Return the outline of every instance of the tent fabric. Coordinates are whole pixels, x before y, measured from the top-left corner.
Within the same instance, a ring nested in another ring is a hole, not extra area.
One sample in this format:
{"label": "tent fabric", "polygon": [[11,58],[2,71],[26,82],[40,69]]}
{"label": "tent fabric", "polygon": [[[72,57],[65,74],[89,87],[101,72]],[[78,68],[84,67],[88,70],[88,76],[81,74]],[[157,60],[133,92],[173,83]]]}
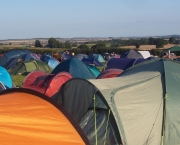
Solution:
{"label": "tent fabric", "polygon": [[125,52],[122,54],[121,55],[120,59],[121,58],[130,58],[134,59],[141,58],[145,58],[141,55],[142,54],[135,50],[130,49],[132,50],[129,50]]}
{"label": "tent fabric", "polygon": [[52,72],[51,74],[56,74],[60,72],[69,72],[72,76],[73,77],[88,79],[93,79],[97,78],[95,76],[87,67],[83,62],[75,58],[73,58],[62,62],[58,65],[56,67]]}
{"label": "tent fabric", "polygon": [[149,60],[151,59],[145,58],[147,59],[142,58],[138,58],[134,61],[133,65],[135,65],[145,61]]}
{"label": "tent fabric", "polygon": [[47,63],[53,70],[59,63],[54,57],[53,59],[53,56],[45,54],[43,54],[42,56],[41,54],[40,60]]}
{"label": "tent fabric", "polygon": [[135,60],[136,59],[126,58],[110,58],[107,62],[105,66],[104,70],[113,69],[118,69],[125,70],[132,66]]}
{"label": "tent fabric", "polygon": [[0,80],[2,84],[6,87],[6,89],[12,88],[13,84],[13,82],[10,74],[9,73],[4,67],[0,66]]}
{"label": "tent fabric", "polygon": [[53,70],[59,63],[57,60],[53,59],[49,59],[48,64]]}
{"label": "tent fabric", "polygon": [[92,65],[99,66],[103,66],[103,64],[96,59],[92,57],[91,58],[87,57],[89,58],[84,57],[82,60],[82,62],[86,64],[87,65]]}
{"label": "tent fabric", "polygon": [[151,55],[149,51],[138,51],[143,57],[145,59],[151,57]]}
{"label": "tent fabric", "polygon": [[0,92],[4,90],[6,90],[6,88],[2,82],[0,80]]}
{"label": "tent fabric", "polygon": [[175,46],[168,48],[167,51],[180,51],[180,46],[176,45]]}
{"label": "tent fabric", "polygon": [[76,58],[79,60],[82,60],[84,57],[87,58],[87,55],[83,54],[77,54],[73,57]]}
{"label": "tent fabric", "polygon": [[178,144],[180,141],[180,136],[179,138],[180,131],[179,120],[180,122],[179,114],[180,108],[179,104],[180,98],[178,97],[180,92],[179,88],[180,82],[180,63],[172,60],[158,59],[160,60],[152,60],[143,62],[128,69],[122,73],[119,77],[115,78],[104,79],[88,80],[92,83],[97,87],[104,97],[112,110],[112,113],[114,114],[115,118],[124,145],[139,145],[150,144],[148,145],[161,144],[167,145],[172,144]]}
{"label": "tent fabric", "polygon": [[37,92],[31,90],[25,89],[15,88],[8,91],[7,90],[0,92],[0,124],[1,124],[0,135],[1,144],[12,144],[17,145],[15,144],[37,145],[42,144],[46,145],[59,144],[65,144],[69,145],[80,144],[82,145],[89,144],[87,139],[84,134],[82,130],[69,114],[61,107],[50,99],[43,95]]}
{"label": "tent fabric", "polygon": [[66,51],[61,55],[61,61],[63,61],[73,58],[73,56],[70,52]]}
{"label": "tent fabric", "polygon": [[92,65],[87,65],[87,66],[92,72],[96,77],[101,73],[97,67]]}
{"label": "tent fabric", "polygon": [[105,62],[105,60],[102,55],[98,54],[91,54],[87,57],[92,58],[93,58],[97,60],[101,63]]}
{"label": "tent fabric", "polygon": [[11,58],[3,67],[7,69],[8,70],[10,70],[15,67],[16,64],[21,61],[26,61],[32,59],[39,60],[37,58],[32,55],[33,54],[27,53],[29,54],[24,54],[17,57]]}
{"label": "tent fabric", "polygon": [[32,53],[28,50],[11,50],[9,51],[5,53],[4,53],[2,57],[0,57],[0,66],[4,66],[11,58],[15,58],[20,56],[23,55]]}
{"label": "tent fabric", "polygon": [[38,91],[39,92],[46,95],[46,96],[51,97],[58,91],[65,82],[72,78],[72,77],[69,73],[65,72],[61,72],[55,75],[51,74],[48,74],[41,71],[34,71],[32,72],[26,76],[22,85],[23,88],[26,88]]}
{"label": "tent fabric", "polygon": [[[109,115],[109,107],[106,102],[102,96],[98,91],[97,88],[88,81],[84,79],[77,78],[73,78],[65,83],[57,93],[51,98],[54,100],[59,104],[68,112],[72,115],[72,116],[79,124],[87,136],[90,141],[91,144],[96,144],[96,136],[95,130],[94,128],[96,123],[97,139],[97,144],[117,144],[117,145],[121,144],[120,136],[113,116],[111,113]],[[94,108],[96,109],[96,115],[95,117]],[[95,118],[96,116],[96,120],[95,122]],[[95,104],[94,102],[95,99]]]}
{"label": "tent fabric", "polygon": [[26,75],[33,71],[38,70],[40,70],[47,73],[51,73],[52,69],[52,68],[49,67],[47,63],[40,61],[31,59],[31,60],[26,61],[17,63],[17,64],[10,72],[11,75]]}
{"label": "tent fabric", "polygon": [[96,79],[101,79],[108,78],[112,78],[116,77],[122,73],[124,71],[120,69],[109,69],[102,72],[102,73],[98,75]]}

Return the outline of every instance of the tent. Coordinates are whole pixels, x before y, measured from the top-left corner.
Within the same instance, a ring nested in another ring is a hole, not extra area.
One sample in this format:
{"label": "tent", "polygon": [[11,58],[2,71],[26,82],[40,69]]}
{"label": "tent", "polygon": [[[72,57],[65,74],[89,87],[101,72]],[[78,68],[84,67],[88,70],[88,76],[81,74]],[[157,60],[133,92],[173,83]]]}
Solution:
{"label": "tent", "polygon": [[47,63],[40,61],[32,59],[27,61],[22,62],[18,62],[15,67],[11,70],[10,69],[10,74],[13,75],[26,75],[33,71],[38,70],[40,70],[47,73],[51,73],[52,69],[52,68],[49,67]]}
{"label": "tent", "polygon": [[149,51],[138,51],[143,57],[145,59],[151,57],[151,55]]}
{"label": "tent", "polygon": [[171,54],[172,56],[171,52],[180,51],[180,46],[176,45],[167,49],[163,50],[160,56],[160,57],[164,57],[162,56],[167,55],[168,58],[171,58]]}
{"label": "tent", "polygon": [[79,124],[85,133],[90,142],[90,144],[95,145],[103,145],[101,144],[114,145],[112,144],[120,145],[121,141],[119,133],[117,129],[117,126],[115,122],[114,117],[107,103],[104,99],[103,97],[96,87],[87,80],[78,78],[73,78],[62,85],[61,89],[51,98],[55,101],[65,109]]}
{"label": "tent", "polygon": [[102,72],[102,73],[98,75],[96,79],[101,79],[108,78],[112,78],[116,77],[122,73],[124,71],[120,69],[109,69]]}
{"label": "tent", "polygon": [[75,58],[70,58],[72,59],[69,59],[60,63],[52,72],[51,74],[56,74],[60,72],[69,72],[72,76],[73,77],[83,78],[88,79],[93,79],[97,78],[95,76],[88,68],[83,62]]}
{"label": "tent", "polygon": [[[24,55],[22,56],[26,56],[25,54],[28,54],[27,57],[33,58],[36,59],[31,53],[29,50],[11,50],[9,51],[5,53],[4,53],[2,57],[0,57],[0,66],[4,66],[10,59],[18,57]],[[28,58],[25,59],[28,60]]]}
{"label": "tent", "polygon": [[96,77],[101,73],[97,67],[93,65],[87,65],[87,66],[92,72]]}
{"label": "tent", "polygon": [[3,67],[7,69],[7,70],[11,70],[18,62],[22,61],[26,61],[32,59],[36,58],[34,59],[39,60],[37,58],[32,55],[32,53],[27,53],[29,54],[23,54],[19,56],[11,58]]}
{"label": "tent", "polygon": [[61,61],[63,61],[73,58],[73,56],[70,52],[66,51],[61,55]]}
{"label": "tent", "polygon": [[0,81],[3,85],[3,87],[4,85],[6,89],[11,88],[12,88],[13,84],[11,76],[9,73],[4,67],[0,66]]}
{"label": "tent", "polygon": [[111,57],[109,53],[104,53],[103,56],[105,60],[111,59],[109,58]]}
{"label": "tent", "polygon": [[128,58],[110,58],[107,62],[105,66],[104,70],[113,69],[118,69],[125,70],[132,66],[135,60],[136,59]]}
{"label": "tent", "polygon": [[141,54],[141,53],[135,50],[131,49],[132,50],[129,50],[123,53],[123,55],[122,53],[120,57],[123,58],[130,58],[135,59],[140,58],[144,58]]}
{"label": "tent", "polygon": [[6,88],[2,82],[0,80],[0,92],[4,90],[6,90]]}
{"label": "tent", "polygon": [[42,54],[44,55],[41,55],[40,59],[44,62],[45,62],[53,69],[60,63],[54,58],[52,58],[54,57],[46,54]]}
{"label": "tent", "polygon": [[48,74],[41,71],[34,71],[29,74],[28,74],[24,80],[22,87],[25,88],[27,88],[38,91],[39,92],[46,95],[46,96],[50,97],[56,93],[65,82],[72,78],[72,76],[67,72],[61,72],[55,75],[53,74]]}
{"label": "tent", "polygon": [[0,92],[0,125],[1,123],[0,130],[0,135],[1,145],[6,144],[11,145],[9,144],[17,145],[21,144],[32,145],[58,145],[56,144],[63,145],[73,145],[77,144],[84,145],[89,144],[87,139],[84,134],[82,130],[70,115],[61,107],[50,99],[43,95],[37,92],[28,89],[16,88],[11,89]]}
{"label": "tent", "polygon": [[91,54],[87,57],[92,58],[93,58],[97,60],[102,63],[106,61],[105,60],[102,55],[98,54]]}
{"label": "tent", "polygon": [[97,87],[104,97],[111,109],[113,114],[114,114],[117,125],[120,132],[121,138],[124,145],[142,145],[146,144],[151,145],[160,145],[179,144],[180,140],[180,132],[179,125],[180,119],[179,117],[180,107],[179,103],[180,99],[179,95],[180,93],[179,85],[180,87],[180,63],[175,61],[163,59],[157,60],[151,60],[143,62],[132,67],[123,72],[120,76],[116,78],[104,79],[88,80],[92,83]]}
{"label": "tent", "polygon": [[73,57],[76,58],[79,60],[82,60],[84,57],[87,58],[87,55],[83,54],[77,54]]}
{"label": "tent", "polygon": [[84,57],[82,60],[83,63],[87,65],[92,65],[99,66],[103,66],[103,64],[96,59],[92,57],[91,58],[87,57]]}

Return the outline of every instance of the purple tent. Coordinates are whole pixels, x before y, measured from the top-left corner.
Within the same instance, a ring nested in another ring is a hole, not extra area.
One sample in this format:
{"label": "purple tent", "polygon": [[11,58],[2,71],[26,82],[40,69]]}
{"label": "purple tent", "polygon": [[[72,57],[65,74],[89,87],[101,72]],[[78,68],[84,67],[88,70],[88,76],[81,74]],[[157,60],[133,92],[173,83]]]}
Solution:
{"label": "purple tent", "polygon": [[136,59],[126,58],[112,58],[108,60],[104,69],[105,70],[118,68],[117,69],[125,70],[132,66],[135,60]]}

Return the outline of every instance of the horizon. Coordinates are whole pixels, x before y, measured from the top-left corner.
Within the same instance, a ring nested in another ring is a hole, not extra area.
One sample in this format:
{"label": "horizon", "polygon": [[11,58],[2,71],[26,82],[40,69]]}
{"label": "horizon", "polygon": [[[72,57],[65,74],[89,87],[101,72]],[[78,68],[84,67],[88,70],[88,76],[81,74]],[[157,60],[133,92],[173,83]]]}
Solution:
{"label": "horizon", "polygon": [[0,40],[19,39],[52,38],[50,37],[59,38],[107,38],[111,37],[115,38],[122,37],[146,37],[155,36],[178,35],[180,34],[179,26],[180,22],[176,15],[180,13],[179,5],[180,1],[176,0],[172,1],[165,1],[161,0],[157,1],[154,0],[150,1],[139,0],[135,1],[125,0],[114,0],[112,3],[107,0],[101,0],[97,1],[93,0],[89,2],[81,0],[74,1],[54,0],[50,1],[38,0],[33,0],[29,1],[19,0],[17,2],[9,0],[2,0],[1,4],[0,15],[2,21],[0,29],[1,34],[0,36]]}

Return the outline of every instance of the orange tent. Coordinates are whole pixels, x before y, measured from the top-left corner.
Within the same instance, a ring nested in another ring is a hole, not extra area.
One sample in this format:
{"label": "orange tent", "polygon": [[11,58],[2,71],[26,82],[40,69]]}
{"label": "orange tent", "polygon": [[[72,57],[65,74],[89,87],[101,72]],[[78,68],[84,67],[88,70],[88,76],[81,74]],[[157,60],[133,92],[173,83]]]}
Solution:
{"label": "orange tent", "polygon": [[77,124],[62,108],[57,108],[57,104],[54,104],[51,99],[37,92],[28,89],[16,88],[11,89],[0,92],[0,144],[3,145],[5,144],[8,145],[12,144],[15,145],[23,144],[30,145],[82,145],[89,144],[88,141],[80,127]]}

